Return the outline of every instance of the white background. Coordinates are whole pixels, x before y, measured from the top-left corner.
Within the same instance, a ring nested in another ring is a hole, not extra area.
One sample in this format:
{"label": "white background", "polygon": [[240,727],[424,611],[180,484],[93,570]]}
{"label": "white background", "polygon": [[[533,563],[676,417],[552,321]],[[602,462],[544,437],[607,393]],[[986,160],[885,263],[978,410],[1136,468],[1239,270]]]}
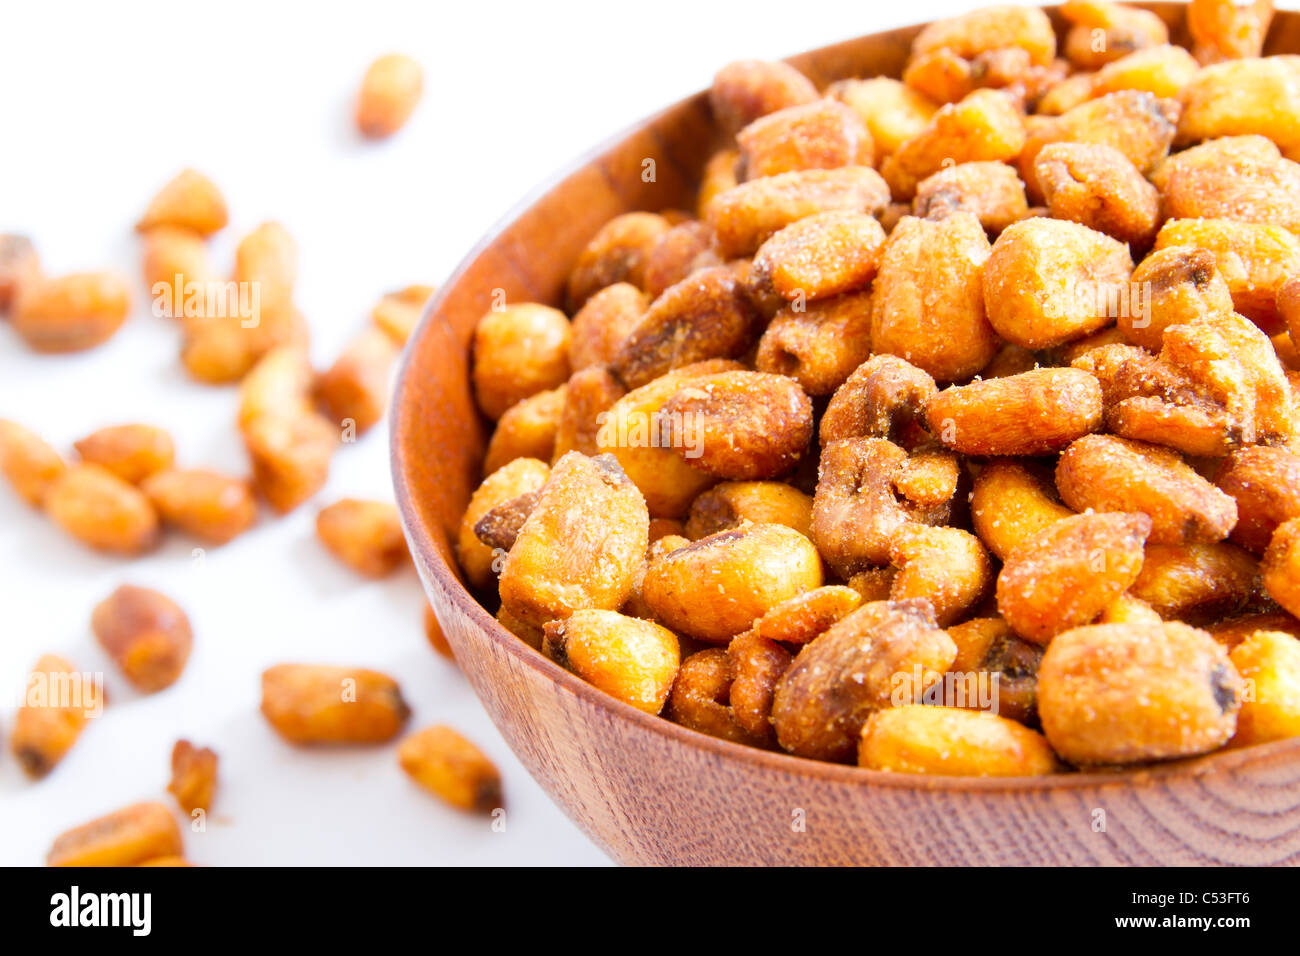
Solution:
{"label": "white background", "polygon": [[[442,280],[478,237],[538,182],[634,120],[704,86],[722,63],[741,57],[779,57],[863,33],[969,9],[968,0],[897,3],[814,0],[458,3],[66,2],[0,0],[0,231],[29,233],[51,273],[115,267],[138,284],[134,316],[110,343],[78,356],[38,357],[0,321],[0,415],[28,425],[62,448],[100,426],[138,420],[170,428],[182,463],[243,473],[247,467],[233,424],[235,391],[191,383],[178,363],[178,328],[150,314],[131,226],[154,191],[184,165],[204,170],[221,186],[231,207],[232,223],[212,244],[224,268],[237,238],[267,217],[283,221],[301,245],[299,303],[312,325],[314,361],[327,365],[385,289]],[[315,501],[195,560],[191,541],[173,534],[161,550],[136,562],[94,555],[0,488],[0,838],[0,864],[39,864],[56,833],[137,799],[164,798],[171,744],[181,735],[215,748],[221,757],[220,788],[206,833],[186,833],[187,855],[200,864],[597,864],[607,860],[561,815],[514,760],[456,670],[426,647],[421,625],[423,599],[413,570],[375,584],[358,579],[321,550],[312,530],[317,508],[344,495],[390,499],[385,426],[337,453],[329,484]],[[481,744],[503,769],[509,810],[504,834],[442,805],[407,781],[390,747],[334,752],[294,750],[269,732],[257,710],[261,669],[287,659],[378,667],[398,678],[414,711],[411,727],[447,721]],[[120,678],[88,632],[91,607],[123,581],[160,588],[189,610],[196,648],[182,679],[165,692],[142,698]],[[31,664],[44,652],[62,653],[83,670],[107,672],[111,703],[48,779],[30,783],[6,749],[15,699]],[[362,142],[352,128],[353,91],[370,59],[392,49],[413,55],[425,68],[425,95],[409,126],[385,144]]]}

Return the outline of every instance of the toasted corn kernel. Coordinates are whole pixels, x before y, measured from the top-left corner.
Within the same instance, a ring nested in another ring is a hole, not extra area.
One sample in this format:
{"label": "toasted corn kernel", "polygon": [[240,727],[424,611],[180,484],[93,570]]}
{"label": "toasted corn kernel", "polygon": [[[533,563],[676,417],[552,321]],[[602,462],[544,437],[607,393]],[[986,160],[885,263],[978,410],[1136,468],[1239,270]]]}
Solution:
{"label": "toasted corn kernel", "polygon": [[371,321],[386,333],[400,346],[406,343],[423,313],[424,307],[436,290],[434,286],[417,284],[409,286],[401,290],[384,295],[371,311]]}
{"label": "toasted corn kernel", "polygon": [[710,92],[710,100],[715,120],[720,128],[729,135],[733,135],[758,118],[788,107],[816,101],[818,97],[816,87],[798,70],[786,63],[746,60],[729,63],[716,74]]}
{"label": "toasted corn kernel", "polygon": [[174,446],[170,435],[163,429],[146,425],[132,424],[103,428],[75,443],[75,447],[84,462],[100,465],[123,480],[133,484],[139,484],[154,473],[171,467],[174,456]]}
{"label": "toasted corn kernel", "polygon": [[361,133],[370,138],[383,138],[393,134],[406,123],[419,101],[423,85],[423,73],[418,63],[410,57],[400,54],[387,54],[370,63],[363,78],[356,106],[356,123]]}
{"label": "toasted corn kernel", "polygon": [[1082,627],[1058,635],[1047,649],[1038,673],[1039,711],[1046,736],[1057,753],[1069,762],[1082,765],[1122,764],[1195,755],[1221,747],[1235,733],[1243,689],[1242,682],[1225,649],[1204,632],[1174,621],[1158,625],[1111,624]]}
{"label": "toasted corn kernel", "polygon": [[79,351],[102,344],[115,334],[128,315],[130,306],[129,288],[124,280],[112,273],[77,273],[54,278],[39,278],[22,284],[12,309],[11,320],[15,330],[35,351],[55,353]]}
{"label": "toasted corn kernel", "polygon": [[378,329],[367,329],[353,338],[332,366],[319,377],[315,385],[315,394],[325,413],[332,421],[353,424],[357,435],[365,432],[383,417],[388,403],[390,373],[400,351],[389,335]]}
{"label": "toasted corn kernel", "polygon": [[997,579],[997,608],[1012,629],[1027,639],[1044,645],[1062,632],[1090,622],[1135,582],[1143,565],[1143,545],[1151,531],[1151,518],[1137,513],[1087,513],[1062,519],[1019,545],[1008,557]]}
{"label": "toasted corn kernel", "polygon": [[1214,480],[1219,489],[1233,497],[1237,505],[1238,521],[1232,530],[1231,539],[1236,543],[1256,553],[1263,553],[1280,523],[1300,516],[1300,453],[1279,447],[1252,446],[1236,451],[1224,460]]}
{"label": "toasted corn kernel", "polygon": [[167,469],[153,474],[142,482],[140,487],[164,522],[204,541],[218,545],[228,542],[254,525],[257,518],[257,508],[251,485],[248,481],[201,469]]}
{"label": "toasted corn kernel", "polygon": [[1264,555],[1261,567],[1263,585],[1269,595],[1293,615],[1300,615],[1300,518],[1293,518],[1278,526]]}
{"label": "toasted corn kernel", "polygon": [[280,664],[263,671],[261,712],[277,733],[291,743],[302,745],[325,744],[369,744],[387,742],[400,732],[410,713],[396,682],[386,675],[375,671],[357,668],[302,664]]}
{"label": "toasted corn kernel", "polygon": [[874,712],[863,727],[858,757],[858,765],[870,769],[905,773],[959,776],[1031,776],[1051,773],[1057,769],[1056,757],[1044,736],[1014,721],[1000,716],[963,709],[922,705],[907,705]]}
{"label": "toasted corn kernel", "polygon": [[563,313],[543,305],[524,303],[485,313],[475,327],[473,346],[473,379],[476,399],[484,413],[494,420],[523,398],[562,385],[569,375],[568,355],[571,325]]}
{"label": "toasted corn kernel", "polygon": [[44,503],[46,512],[52,520],[69,534],[93,548],[132,557],[153,549],[160,541],[159,517],[146,496],[139,490],[96,464],[79,464],[70,467],[49,487]]}
{"label": "toasted corn kernel", "polygon": [[875,602],[862,605],[806,646],[777,684],[771,716],[781,747],[798,755],[842,762],[853,758],[863,726],[873,712],[913,701],[923,688],[951,666],[957,648],[945,632],[937,628],[929,603],[919,598],[902,602]]}
{"label": "toasted corn kernel", "polygon": [[[562,420],[567,403],[568,385],[556,389],[535,394],[518,402],[501,416],[489,442],[483,464],[483,474],[490,474],[517,458],[526,457],[549,461],[560,457],[555,454]],[[590,448],[582,451],[594,453],[594,437]]]}
{"label": "toasted corn kernel", "polygon": [[802,310],[787,306],[782,308],[769,323],[759,343],[755,361],[756,370],[792,377],[811,396],[831,395],[871,355],[871,292],[858,292],[810,303]]}
{"label": "toasted corn kernel", "polygon": [[192,169],[184,169],[170,181],[153,197],[136,227],[137,231],[144,232],[164,226],[186,229],[204,237],[222,229],[229,219],[225,200],[216,185],[204,175]]}
{"label": "toasted corn kernel", "polygon": [[1253,554],[1225,542],[1211,544],[1147,545],[1141,572],[1132,587],[1132,594],[1150,605],[1166,620],[1178,619],[1196,624],[1208,623],[1239,612],[1256,593],[1260,566]]}
{"label": "toasted corn kernel", "polygon": [[62,477],[67,467],[61,456],[36,434],[9,420],[0,419],[0,470],[16,492],[33,507],[41,507],[51,487]]}
{"label": "toasted corn kernel", "polygon": [[182,809],[193,816],[195,810],[208,811],[211,807],[217,783],[218,756],[212,749],[195,747],[190,741],[181,739],[175,743],[171,757],[171,779],[167,788]]}
{"label": "toasted corn kernel", "polygon": [[34,778],[44,777],[57,765],[76,742],[90,718],[100,715],[104,703],[102,689],[90,675],[76,671],[70,662],[55,655],[45,655],[38,660],[28,677],[22,706],[16,710],[10,747],[25,773]]}
{"label": "toasted corn kernel", "polygon": [[317,533],[323,544],[340,560],[364,576],[376,578],[386,576],[407,561],[409,554],[396,508],[392,503],[345,498],[321,510],[316,519]]}
{"label": "toasted corn kernel", "polygon": [[145,693],[152,693],[168,687],[180,677],[191,653],[193,639],[190,624],[183,610],[169,598],[154,590],[124,584],[94,608],[91,625],[96,638],[134,687]]}
{"label": "toasted corn kernel", "polygon": [[1005,561],[1019,545],[1062,519],[1070,517],[1074,512],[1060,503],[1049,473],[1040,472],[1031,464],[1011,459],[995,459],[983,467],[974,480],[971,502],[971,515],[974,530],[994,555]]}
{"label": "toasted corn kernel", "polygon": [[616,610],[628,598],[647,549],[649,518],[643,496],[611,455],[591,458],[572,451],[553,467],[537,502],[510,549],[501,572],[500,591],[502,602],[517,617],[538,627],[582,609]]}
{"label": "toasted corn kernel", "polygon": [[544,653],[559,664],[610,695],[647,713],[658,714],[666,703],[680,664],[679,642],[673,632],[653,622],[629,617],[610,610],[584,609],[575,612],[565,620],[548,622],[544,628]]}
{"label": "toasted corn kernel", "polygon": [[183,853],[181,833],[169,809],[159,802],[141,802],[124,808],[65,832],[56,838],[46,858],[47,866],[99,867],[132,866],[163,857],[177,857]]}
{"label": "toasted corn kernel", "polygon": [[1243,746],[1300,736],[1300,642],[1294,635],[1277,631],[1261,631],[1250,636],[1230,651],[1230,658],[1244,680],[1247,688],[1238,718],[1237,734],[1232,741],[1233,746]]}
{"label": "toasted corn kernel", "polygon": [[435,725],[412,733],[403,739],[398,749],[398,760],[403,770],[421,787],[455,807],[473,812],[490,813],[503,805],[501,776],[495,765],[481,750],[455,730],[445,725]]}

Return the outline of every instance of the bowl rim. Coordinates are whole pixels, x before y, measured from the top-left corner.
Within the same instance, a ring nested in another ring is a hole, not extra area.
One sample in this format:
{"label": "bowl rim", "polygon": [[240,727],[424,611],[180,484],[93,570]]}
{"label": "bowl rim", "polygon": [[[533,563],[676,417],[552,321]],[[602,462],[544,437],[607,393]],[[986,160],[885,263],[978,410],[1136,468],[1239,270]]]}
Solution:
{"label": "bowl rim", "polygon": [[[1060,772],[1037,776],[979,777],[882,771],[752,747],[708,735],[638,709],[606,693],[564,669],[506,629],[463,584],[438,547],[420,509],[416,508],[407,468],[407,451],[400,442],[410,404],[401,400],[414,381],[412,356],[418,340],[444,319],[438,310],[449,294],[471,271],[478,258],[542,199],[636,133],[708,96],[706,90],[694,93],[619,130],[539,181],[477,240],[427,302],[404,350],[392,389],[388,431],[390,469],[401,521],[412,551],[429,556],[430,577],[425,576],[423,562],[415,562],[427,590],[435,587],[448,602],[464,613],[496,649],[587,704],[676,744],[707,752],[716,759],[743,761],[759,771],[773,771],[868,789],[872,787],[943,792],[1037,792],[1125,786],[1172,776],[1201,776],[1239,769],[1243,765],[1289,757],[1300,760],[1300,737],[1240,747],[1225,747],[1207,754],[1130,767]],[[931,21],[856,36],[782,58],[786,62],[866,37],[918,29]],[[431,601],[436,614],[439,602]]]}

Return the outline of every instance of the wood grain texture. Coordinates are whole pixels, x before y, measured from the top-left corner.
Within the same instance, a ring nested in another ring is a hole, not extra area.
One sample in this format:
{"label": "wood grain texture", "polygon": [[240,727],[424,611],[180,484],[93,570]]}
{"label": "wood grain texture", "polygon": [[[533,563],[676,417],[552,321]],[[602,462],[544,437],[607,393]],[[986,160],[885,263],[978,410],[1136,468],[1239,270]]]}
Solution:
{"label": "wood grain texture", "polygon": [[[921,777],[873,772],[745,748],[693,732],[615,701],[558,667],[499,626],[460,583],[449,545],[477,478],[487,431],[470,398],[468,346],[474,324],[500,289],[509,301],[559,302],[566,275],[584,244],[609,217],[634,209],[689,208],[697,174],[717,142],[703,93],[641,123],[532,198],[475,248],[431,304],[409,347],[396,391],[392,421],[392,467],[405,528],[430,601],[466,676],[513,750],[560,807],[615,860],[630,864],[1079,864],[1300,864],[1300,739],[1132,772],[1008,780]],[[851,75],[899,74],[916,27],[856,39],[790,58],[819,85]],[[1278,13],[1270,37],[1269,52],[1300,51],[1300,13]],[[1177,39],[1182,33],[1182,4],[1146,4],[1169,20]],[[644,158],[656,160],[657,182],[642,183],[640,172]]]}

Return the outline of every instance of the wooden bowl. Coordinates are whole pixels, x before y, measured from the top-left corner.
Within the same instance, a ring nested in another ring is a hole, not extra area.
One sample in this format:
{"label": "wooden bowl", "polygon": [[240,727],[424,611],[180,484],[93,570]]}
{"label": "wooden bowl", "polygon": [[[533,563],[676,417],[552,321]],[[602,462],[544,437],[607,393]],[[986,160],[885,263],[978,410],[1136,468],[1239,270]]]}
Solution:
{"label": "wooden bowl", "polygon": [[[980,779],[887,774],[747,748],[691,731],[624,705],[563,670],[502,628],[460,583],[451,548],[464,507],[478,481],[487,430],[470,397],[468,349],[474,323],[503,291],[508,301],[560,302],[567,271],[586,242],[609,218],[629,210],[689,207],[698,174],[717,141],[705,95],[701,93],[632,128],[531,198],[477,246],[433,300],[410,343],[396,390],[392,420],[392,467],[403,521],[424,586],[462,670],[514,752],[562,809],[613,859],[628,864],[1254,864],[1300,862],[1300,738],[1127,772],[1066,774],[1048,778]],[[838,43],[789,60],[820,86],[851,75],[900,74],[915,26]],[[1300,13],[1277,13],[1268,52],[1300,51]],[[1182,4],[1149,4],[1158,12],[1182,33]],[[644,183],[641,173],[645,158],[655,159],[656,181]]]}

